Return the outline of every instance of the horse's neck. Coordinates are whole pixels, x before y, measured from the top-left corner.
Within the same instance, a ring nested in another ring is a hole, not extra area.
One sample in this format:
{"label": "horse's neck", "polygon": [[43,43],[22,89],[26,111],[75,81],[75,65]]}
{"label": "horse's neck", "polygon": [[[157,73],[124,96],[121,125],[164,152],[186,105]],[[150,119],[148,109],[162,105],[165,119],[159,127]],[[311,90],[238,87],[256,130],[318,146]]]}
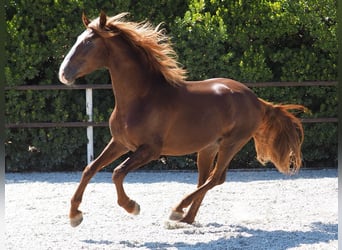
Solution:
{"label": "horse's neck", "polygon": [[151,86],[151,81],[148,80],[142,69],[137,66],[128,65],[127,67],[116,68],[114,69],[110,69],[110,73],[111,77],[113,90],[115,97],[116,106],[129,107],[132,103],[146,95],[146,93],[150,90]]}
{"label": "horse's neck", "polygon": [[158,77],[148,69],[149,66],[142,63],[139,58],[132,49],[128,47],[127,42],[120,39],[109,45],[113,46],[111,49],[110,59],[108,67],[111,77],[113,89],[115,97],[116,106],[125,109],[130,107],[133,103],[147,95],[154,86],[159,83]]}

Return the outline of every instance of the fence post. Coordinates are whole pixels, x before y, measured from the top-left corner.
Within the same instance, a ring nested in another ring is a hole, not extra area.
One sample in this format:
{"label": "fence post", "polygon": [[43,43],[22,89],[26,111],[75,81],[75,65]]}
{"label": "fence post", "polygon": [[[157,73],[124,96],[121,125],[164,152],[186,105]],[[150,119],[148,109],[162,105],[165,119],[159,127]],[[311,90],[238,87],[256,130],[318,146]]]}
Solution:
{"label": "fence post", "polygon": [[[87,140],[88,138],[87,147],[87,162],[88,164],[92,161],[94,157],[93,130],[93,126],[88,126],[87,129]],[[86,113],[88,117],[88,122],[92,122],[93,120],[93,107],[92,88],[86,88]]]}

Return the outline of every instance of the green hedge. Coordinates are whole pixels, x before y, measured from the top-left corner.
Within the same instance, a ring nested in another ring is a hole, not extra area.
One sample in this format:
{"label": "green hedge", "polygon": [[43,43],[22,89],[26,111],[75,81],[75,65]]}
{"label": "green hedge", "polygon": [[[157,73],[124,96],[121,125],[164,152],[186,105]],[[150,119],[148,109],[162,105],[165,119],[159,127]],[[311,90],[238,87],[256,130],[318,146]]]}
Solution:
{"label": "green hedge", "polygon": [[[6,38],[7,64],[5,68],[5,74],[8,86],[59,84],[57,73],[61,62],[78,35],[84,30],[80,17],[84,10],[89,17],[97,17],[101,8],[111,15],[124,11],[131,12],[130,19],[138,21],[148,19],[155,24],[163,22],[179,55],[179,60],[189,72],[189,78],[194,80],[215,77],[228,77],[244,82],[277,81],[328,81],[337,79],[336,2],[331,0],[313,1],[270,0],[261,2],[249,1],[190,0],[186,1],[177,0],[107,1],[69,1],[49,0],[34,1],[24,0],[22,1],[9,1],[5,4],[8,36]],[[85,128],[54,128],[52,129],[7,129],[6,152],[6,171],[46,171],[79,170],[86,165],[86,135]],[[6,91],[6,123],[65,121],[86,121],[84,91],[75,90],[61,91],[11,91]],[[304,104],[312,111],[308,117],[337,117],[337,98],[336,87],[253,88],[259,97],[275,102]],[[305,124],[305,141],[303,147],[303,155],[306,166],[335,166],[337,159],[337,123]],[[94,95],[94,121],[107,121],[115,102],[110,90],[95,90]],[[176,169],[195,168],[195,155],[180,157],[167,157],[165,161],[152,162],[148,167],[156,169],[163,168]],[[231,167],[254,167],[259,166],[256,162],[253,144],[249,143],[234,159]],[[76,84],[103,83],[110,83],[108,72],[99,71],[78,80]],[[110,137],[109,130],[105,128],[95,128],[95,155],[100,152]]]}

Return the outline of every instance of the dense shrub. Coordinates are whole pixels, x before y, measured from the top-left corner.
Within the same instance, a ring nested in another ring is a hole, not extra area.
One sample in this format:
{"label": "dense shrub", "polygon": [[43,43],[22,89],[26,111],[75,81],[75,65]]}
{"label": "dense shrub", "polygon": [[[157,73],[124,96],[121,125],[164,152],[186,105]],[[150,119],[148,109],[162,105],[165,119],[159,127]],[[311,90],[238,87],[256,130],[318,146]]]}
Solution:
{"label": "dense shrub", "polygon": [[[292,1],[288,0],[268,1],[241,1],[197,0],[183,1],[179,0],[147,1],[124,0],[116,1],[68,1],[50,0],[27,1],[7,1],[5,5],[7,25],[6,49],[8,61],[5,68],[5,74],[8,86],[58,84],[57,72],[64,55],[84,28],[80,19],[83,10],[90,17],[96,17],[101,8],[111,15],[124,11],[131,12],[131,19],[138,21],[148,19],[153,23],[165,22],[164,26],[171,36],[180,61],[188,70],[190,79],[201,79],[213,77],[229,77],[244,82],[275,81],[294,81],[337,80],[336,2],[332,0],[314,1]],[[73,129],[56,128],[52,129],[7,129],[6,152],[6,171],[57,170],[78,170],[84,168],[86,157],[86,137],[85,128]],[[20,91],[8,90],[6,94],[6,123],[64,121],[86,121],[84,91]],[[301,87],[291,88],[253,88],[259,97],[275,102],[305,104],[311,111],[310,117],[337,117],[337,96],[335,87]],[[310,166],[314,162],[327,162],[334,165],[337,158],[337,124],[305,124],[305,138],[303,153],[306,165]],[[94,121],[107,121],[115,102],[111,91],[97,89],[94,93]],[[149,168],[194,168],[195,156],[169,157],[165,160],[149,164]],[[234,159],[233,167],[247,166],[256,166],[253,144],[249,143]],[[110,83],[109,74],[104,71],[98,71],[78,80],[76,84],[101,83]],[[95,155],[100,152],[110,137],[108,128],[95,128]]]}

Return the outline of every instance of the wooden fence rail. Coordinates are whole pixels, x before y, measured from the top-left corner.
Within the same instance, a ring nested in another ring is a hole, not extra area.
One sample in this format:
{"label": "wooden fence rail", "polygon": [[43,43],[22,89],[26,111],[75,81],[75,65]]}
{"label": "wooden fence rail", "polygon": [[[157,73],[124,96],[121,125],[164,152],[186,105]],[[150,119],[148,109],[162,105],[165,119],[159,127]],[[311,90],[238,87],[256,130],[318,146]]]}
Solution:
{"label": "wooden fence rail", "polygon": [[[64,127],[68,128],[83,127],[87,127],[87,136],[88,140],[87,151],[87,160],[89,164],[93,158],[93,127],[107,127],[109,122],[93,122],[93,104],[92,106],[93,95],[92,90],[99,90],[112,89],[111,84],[99,84],[77,85],[68,86],[60,84],[56,85],[29,85],[19,86],[5,87],[5,91],[11,90],[24,91],[31,90],[35,91],[44,90],[85,90],[86,96],[86,113],[88,117],[88,121],[80,122],[40,122],[18,123],[8,123],[4,126],[9,129],[22,128],[49,128]],[[337,86],[337,81],[314,81],[312,82],[270,82],[248,83],[243,83],[249,87],[300,87],[323,86]],[[338,119],[334,117],[324,117],[322,118],[305,118],[301,119],[303,123],[337,123]]]}

